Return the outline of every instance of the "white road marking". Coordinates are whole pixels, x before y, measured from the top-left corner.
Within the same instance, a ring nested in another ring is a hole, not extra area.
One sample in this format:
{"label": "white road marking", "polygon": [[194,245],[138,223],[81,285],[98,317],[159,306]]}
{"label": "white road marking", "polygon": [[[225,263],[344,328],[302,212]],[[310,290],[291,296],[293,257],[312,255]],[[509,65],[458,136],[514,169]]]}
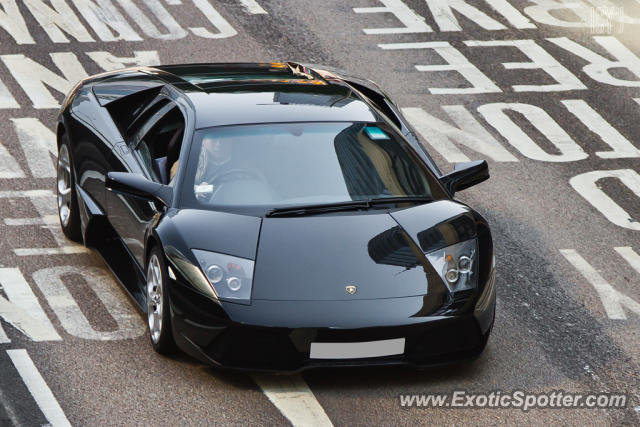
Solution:
{"label": "white road marking", "polygon": [[[58,246],[64,248],[63,253],[88,253],[88,249],[82,245],[70,242],[62,232],[61,228],[58,226],[51,226],[49,229]],[[45,198],[41,197],[37,198],[32,198],[31,202],[39,214],[43,218],[48,217],[53,215],[58,216],[57,207],[57,201],[55,196],[51,196],[50,198]]]}
{"label": "white road marking", "polygon": [[0,191],[0,199],[5,198],[30,198],[43,197],[54,196],[53,190],[37,189],[35,190],[25,190],[19,191],[21,190],[15,191],[10,190],[4,191]]}
{"label": "white road marking", "polygon": [[[2,327],[1,323],[0,326],[0,344],[4,344],[12,342],[11,341]],[[2,305],[2,302],[0,302],[0,305]],[[0,295],[0,299],[2,298]],[[1,315],[0,313],[0,317],[2,317]],[[0,288],[1,290],[1,286]]]}
{"label": "white road marking", "polygon": [[[568,27],[573,28],[577,27],[580,28],[589,26],[590,18],[590,10],[584,2],[560,1],[534,0],[535,5],[528,6],[524,8],[524,13],[528,15],[537,22],[552,26]],[[569,11],[569,16],[572,12],[580,18],[580,21],[559,19],[556,15],[561,15],[557,12],[562,10]]]}
{"label": "white road marking", "polygon": [[[573,41],[566,37],[552,38],[546,39],[590,63],[583,67],[583,71],[594,80],[606,84],[615,86],[640,87],[640,58],[637,56],[614,37],[608,36],[594,36],[593,39],[605,49],[615,60],[608,59]],[[631,80],[621,79],[612,75],[609,71],[618,68],[625,68],[635,75],[637,79]]]}
{"label": "white road marking", "polygon": [[[535,160],[550,162],[564,162],[575,161],[587,158],[588,155],[545,110],[535,105],[520,103],[493,103],[481,105],[478,110],[489,124],[495,128],[510,144],[526,157]],[[507,113],[509,111],[518,113],[542,134],[556,147],[560,154],[551,154],[543,150]]]}
{"label": "white road marking", "polygon": [[391,13],[405,26],[396,28],[369,28],[363,29],[365,34],[396,34],[419,33],[427,33],[433,31],[429,25],[425,23],[425,18],[417,14],[411,9],[401,0],[378,0],[385,6],[377,7],[365,7],[353,8],[354,13]]}
{"label": "white road marking", "polygon": [[[23,2],[49,37],[54,43],[69,43],[70,41],[91,42],[95,41],[87,29],[91,28],[100,41],[141,41],[142,37],[134,27],[133,23],[148,37],[161,40],[174,40],[186,37],[190,31],[199,37],[210,38],[221,38],[234,36],[238,33],[215,9],[209,0],[193,0],[188,4],[193,6],[216,28],[211,31],[203,27],[183,28],[164,6],[161,0],[144,0],[144,11],[134,0],[117,0],[118,7],[111,1],[97,0],[23,0]],[[0,11],[0,27],[8,32],[18,45],[35,43],[23,16],[15,0],[2,0]],[[267,13],[253,0],[239,0],[249,6],[250,13]],[[0,108],[8,108],[8,103],[16,103],[13,98],[4,96],[0,83]],[[165,0],[168,5],[183,5],[182,0]],[[197,15],[198,11],[190,10],[189,15]],[[79,14],[70,7],[73,3]],[[126,12],[121,14],[120,7]],[[82,23],[80,16],[87,22]]]}
{"label": "white road marking", "polygon": [[89,253],[89,250],[84,246],[77,244],[70,245],[68,240],[64,236],[60,228],[55,226],[58,221],[52,218],[57,217],[55,195],[51,190],[27,190],[25,191],[0,191],[0,198],[29,198],[40,215],[39,221],[35,218],[15,219],[5,219],[5,223],[12,225],[25,225],[33,221],[34,223],[41,221],[47,225],[51,225],[49,229],[59,246],[52,248],[16,248],[12,250],[18,256],[30,256],[51,255],[68,254]]}
{"label": "white road marking", "polygon": [[229,22],[210,4],[208,0],[192,0],[194,4],[217,30],[217,32],[213,33],[202,27],[190,27],[189,30],[199,37],[216,39],[221,38],[226,38],[234,36],[238,33]]}
{"label": "white road marking", "polygon": [[640,275],[640,255],[635,252],[631,247],[615,247],[614,249],[629,263],[631,267],[637,271]]}
{"label": "white road marking", "polygon": [[101,51],[87,52],[86,54],[99,66],[106,71],[111,71],[132,66],[151,66],[160,64],[161,62],[159,58],[158,52],[154,50],[148,51],[134,51],[134,57],[118,57],[106,51]]}
{"label": "white road marking", "polygon": [[[22,108],[15,99],[5,84],[0,79],[0,109],[17,109]],[[0,25],[1,27],[1,22]]]}
{"label": "white road marking", "polygon": [[[44,311],[35,295],[19,269],[15,268],[0,268],[0,283],[7,298],[6,300],[0,295],[0,317],[15,327],[15,328],[34,341],[58,341],[62,339],[58,334]],[[0,343],[8,343],[10,341],[0,325]]]}
{"label": "white road marking", "polygon": [[423,72],[434,72],[453,71],[457,72],[465,78],[473,86],[464,88],[427,88],[433,94],[472,94],[502,92],[500,88],[474,65],[458,50],[445,41],[437,41],[433,42],[415,42],[401,43],[379,44],[378,46],[384,50],[413,49],[432,49],[447,62],[445,64],[429,65],[414,65],[417,70]]}
{"label": "white road marking", "polygon": [[46,215],[45,217],[23,218],[5,218],[4,221],[5,225],[13,226],[36,225],[45,225],[50,226],[59,224],[59,219],[57,215]]}
{"label": "white road marking", "polygon": [[619,320],[627,319],[623,306],[640,316],[640,304],[631,298],[612,287],[600,274],[597,270],[590,265],[584,258],[573,249],[561,249],[561,253],[585,278],[594,288],[598,294],[601,300],[606,313],[610,319]]}
{"label": "white road marking", "polygon": [[579,99],[572,100],[563,100],[560,102],[592,132],[598,135],[602,141],[611,147],[612,151],[598,151],[594,153],[599,157],[608,159],[613,158],[631,158],[640,157],[640,151],[626,138],[610,124],[595,110],[583,100]]}
{"label": "white road marking", "polygon": [[315,397],[303,378],[299,375],[284,376],[264,375],[254,375],[253,378],[268,398],[285,417],[291,422],[293,426],[334,426]]}
{"label": "white road marking", "polygon": [[510,24],[519,29],[533,29],[537,28],[534,24],[515,7],[510,4],[508,0],[485,0],[490,6],[504,17]]}
{"label": "white road marking", "polygon": [[[119,40],[132,41],[142,41],[142,39],[134,30],[117,8],[109,1],[102,1],[94,2],[90,0],[73,0],[73,4],[102,41],[115,41]],[[115,37],[111,30],[116,31],[117,35]]]}
{"label": "white road marking", "polygon": [[159,0],[148,0],[144,2],[147,9],[151,11],[155,16],[156,20],[162,24],[168,31],[163,33],[152,21],[138,6],[133,0],[119,0],[118,3],[143,31],[146,36],[162,40],[174,40],[183,38],[187,36],[188,32],[178,24],[171,14],[166,9]]}
{"label": "white road marking", "polygon": [[52,8],[47,5],[43,0],[23,0],[23,2],[40,25],[54,43],[68,43],[69,39],[63,33],[70,35],[80,42],[92,42],[94,40],[80,21],[66,1],[55,1],[51,2]]}
{"label": "white road marking", "polygon": [[569,180],[570,185],[586,200],[595,208],[599,211],[612,223],[625,228],[633,230],[640,230],[640,219],[631,218],[631,215],[603,191],[598,185],[598,181],[607,178],[615,178],[625,185],[636,195],[638,200],[640,200],[640,174],[632,169],[622,169],[618,170],[602,170],[592,171],[580,174],[574,177]]}
{"label": "white road marking", "polygon": [[410,123],[423,138],[449,162],[463,162],[470,161],[469,157],[460,150],[454,143],[464,146],[495,161],[506,162],[517,162],[518,160],[505,148],[479,123],[463,105],[453,105],[442,107],[455,122],[458,127],[452,125],[428,113],[421,108],[402,108],[403,113]]}
{"label": "white road marking", "polygon": [[11,359],[16,369],[45,417],[53,427],[66,426],[71,426],[67,418],[55,397],[48,386],[25,349],[14,349],[6,351]]}
{"label": "white road marking", "polygon": [[539,69],[543,71],[556,81],[556,84],[536,85],[512,85],[514,92],[525,92],[529,91],[540,92],[579,90],[587,89],[587,87],[574,75],[551,55],[533,40],[501,40],[479,41],[468,40],[464,42],[467,46],[474,47],[510,47],[517,48],[523,54],[527,56],[531,61],[527,62],[507,62],[502,64],[506,70],[518,69],[522,70]]}
{"label": "white road marking", "polygon": [[88,76],[86,72],[73,52],[58,52],[49,54],[54,63],[60,70],[64,77],[53,72],[44,66],[22,54],[1,55],[0,57],[9,70],[11,74],[18,83],[37,109],[54,108],[59,108],[60,106],[47,87],[50,87],[66,95],[78,81]]}
{"label": "white road marking", "polygon": [[51,155],[57,158],[57,152],[56,135],[37,118],[29,117],[11,118],[20,144],[26,157],[29,168],[33,176],[37,178],[52,178],[56,177],[56,170]]}
{"label": "white road marking", "polygon": [[[15,178],[24,178],[25,175],[19,164],[6,148],[0,140],[0,178],[6,179]],[[0,82],[0,100],[2,97],[2,87]],[[1,100],[0,103],[1,106]]]}
{"label": "white road marking", "polygon": [[454,14],[453,10],[466,17],[469,21],[474,23],[486,30],[501,30],[508,29],[504,25],[489,16],[475,7],[469,4],[464,0],[427,0],[426,3],[429,8],[434,19],[439,27],[440,31],[463,31]]}
{"label": "white road marking", "polygon": [[14,254],[18,256],[34,256],[51,255],[72,254],[89,253],[89,250],[85,247],[77,245],[79,246],[64,246],[53,248],[19,248],[13,249]]}
{"label": "white road marking", "polygon": [[[104,269],[93,267],[60,266],[41,269],[33,273],[33,278],[63,327],[69,334],[82,339],[105,341],[131,339],[136,338],[144,334],[146,327],[135,308],[111,277]],[[71,275],[81,276],[89,288],[93,291],[118,326],[114,330],[104,331],[96,330],[87,319],[78,304],[69,291],[62,278]]]}
{"label": "white road marking", "polygon": [[17,44],[34,44],[35,42],[29,32],[28,28],[16,2],[14,1],[5,1],[3,4],[3,9],[0,13],[0,26],[12,36]]}
{"label": "white road marking", "polygon": [[239,0],[243,7],[245,8],[248,13],[253,14],[267,14],[267,12],[260,6],[256,0]]}

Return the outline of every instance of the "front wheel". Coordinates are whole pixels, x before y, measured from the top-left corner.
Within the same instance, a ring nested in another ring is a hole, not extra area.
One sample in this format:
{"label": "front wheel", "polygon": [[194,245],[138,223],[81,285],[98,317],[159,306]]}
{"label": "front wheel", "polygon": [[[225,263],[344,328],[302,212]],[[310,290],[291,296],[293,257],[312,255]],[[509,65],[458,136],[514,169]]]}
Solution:
{"label": "front wheel", "polygon": [[153,347],[158,353],[165,354],[172,352],[175,347],[172,331],[168,300],[167,278],[168,276],[163,256],[159,248],[155,246],[151,251],[147,265],[147,284],[146,288],[147,300],[147,312],[149,332],[151,341]]}
{"label": "front wheel", "polygon": [[66,135],[63,135],[58,154],[57,169],[57,201],[59,221],[63,232],[68,239],[78,242],[81,241],[81,237],[80,215],[75,187],[75,178],[72,165],[69,145]]}

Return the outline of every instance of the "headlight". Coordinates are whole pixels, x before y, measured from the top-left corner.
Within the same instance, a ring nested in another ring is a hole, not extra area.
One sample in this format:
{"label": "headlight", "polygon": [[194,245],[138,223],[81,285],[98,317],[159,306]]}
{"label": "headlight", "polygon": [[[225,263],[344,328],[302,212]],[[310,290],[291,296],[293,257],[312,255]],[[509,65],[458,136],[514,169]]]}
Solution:
{"label": "headlight", "polygon": [[459,291],[471,289],[477,286],[478,267],[477,258],[477,239],[471,239],[426,254],[427,258],[443,280],[449,291],[453,293]]}
{"label": "headlight", "polygon": [[203,272],[217,296],[221,300],[245,304],[249,304],[251,296],[254,261],[243,258],[201,250],[193,249],[192,251],[197,259]]}

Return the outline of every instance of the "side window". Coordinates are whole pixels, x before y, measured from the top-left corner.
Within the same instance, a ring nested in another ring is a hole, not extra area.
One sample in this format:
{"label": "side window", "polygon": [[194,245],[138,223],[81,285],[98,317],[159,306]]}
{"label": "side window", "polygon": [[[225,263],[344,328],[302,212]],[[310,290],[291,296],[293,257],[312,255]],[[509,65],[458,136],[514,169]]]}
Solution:
{"label": "side window", "polygon": [[151,119],[149,124],[144,126],[142,131],[143,135],[138,141],[135,150],[144,167],[148,170],[155,181],[168,184],[172,181],[178,169],[179,163],[179,155],[185,128],[185,119],[178,107],[171,103],[158,112],[159,118],[156,114]]}

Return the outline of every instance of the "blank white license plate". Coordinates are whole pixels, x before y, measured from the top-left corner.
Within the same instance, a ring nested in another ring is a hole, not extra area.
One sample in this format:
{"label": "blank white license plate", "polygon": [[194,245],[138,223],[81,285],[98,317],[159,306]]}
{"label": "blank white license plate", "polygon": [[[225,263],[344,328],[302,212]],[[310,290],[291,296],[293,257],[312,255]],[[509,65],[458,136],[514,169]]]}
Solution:
{"label": "blank white license plate", "polygon": [[310,358],[315,359],[344,359],[361,358],[378,357],[403,354],[405,345],[405,338],[392,339],[364,342],[340,343],[311,343]]}

